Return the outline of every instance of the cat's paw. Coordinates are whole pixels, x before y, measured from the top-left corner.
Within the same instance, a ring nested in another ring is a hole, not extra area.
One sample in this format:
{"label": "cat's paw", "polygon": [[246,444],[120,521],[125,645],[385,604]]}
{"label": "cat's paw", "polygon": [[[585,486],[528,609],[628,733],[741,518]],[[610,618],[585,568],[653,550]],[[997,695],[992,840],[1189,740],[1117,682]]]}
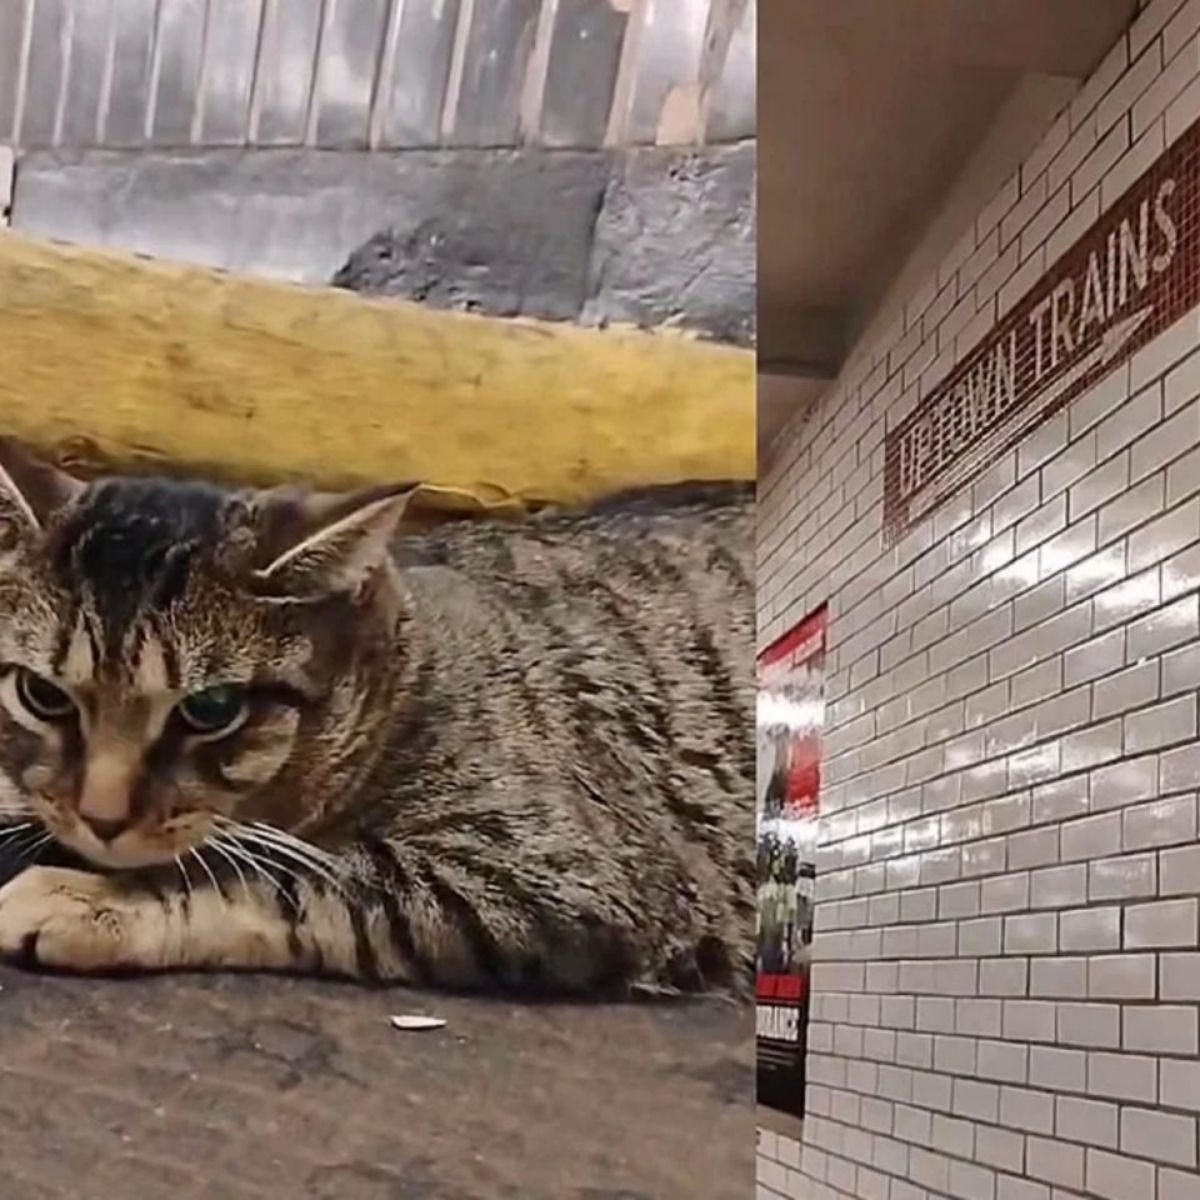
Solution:
{"label": "cat's paw", "polygon": [[144,933],[128,899],[111,878],[68,869],[33,866],[0,889],[0,955],[24,965],[82,972],[108,971],[148,966]]}

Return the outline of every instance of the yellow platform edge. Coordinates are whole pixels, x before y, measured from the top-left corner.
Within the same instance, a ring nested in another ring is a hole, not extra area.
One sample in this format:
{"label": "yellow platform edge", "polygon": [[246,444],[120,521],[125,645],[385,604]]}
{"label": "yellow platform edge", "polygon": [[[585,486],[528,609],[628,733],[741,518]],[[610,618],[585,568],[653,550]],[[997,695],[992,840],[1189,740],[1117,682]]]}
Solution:
{"label": "yellow platform edge", "polygon": [[0,232],[0,430],[76,466],[194,473],[237,484],[268,484],[302,477],[334,489],[383,480],[422,481],[428,505],[448,509],[582,502],[625,488],[687,480],[753,479],[755,471],[755,373],[753,352],[666,332],[603,329],[439,311],[406,301],[367,298],[335,289],[293,285],[39,240]]}

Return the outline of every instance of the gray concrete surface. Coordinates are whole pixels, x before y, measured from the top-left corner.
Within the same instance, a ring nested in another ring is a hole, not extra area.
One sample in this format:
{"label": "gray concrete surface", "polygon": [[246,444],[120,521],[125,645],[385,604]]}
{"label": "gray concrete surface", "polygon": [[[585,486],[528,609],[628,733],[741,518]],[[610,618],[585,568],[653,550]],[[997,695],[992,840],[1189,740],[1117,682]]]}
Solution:
{"label": "gray concrete surface", "polygon": [[272,150],[27,152],[18,163],[12,221],[14,229],[30,234],[309,283],[337,280],[344,287],[502,315],[680,325],[713,336],[747,343],[753,336],[755,307],[754,142],[689,151],[648,149],[607,154],[570,151],[413,151],[390,154],[303,150]]}
{"label": "gray concrete surface", "polygon": [[[712,1002],[675,1007],[524,1006],[271,977],[184,976],[112,981],[35,976],[0,967],[0,1194],[7,1200],[483,1200],[745,1200],[753,1191],[752,1051],[750,1013]],[[442,1031],[404,1034],[389,1027],[390,1013],[429,1012],[449,1019]]]}

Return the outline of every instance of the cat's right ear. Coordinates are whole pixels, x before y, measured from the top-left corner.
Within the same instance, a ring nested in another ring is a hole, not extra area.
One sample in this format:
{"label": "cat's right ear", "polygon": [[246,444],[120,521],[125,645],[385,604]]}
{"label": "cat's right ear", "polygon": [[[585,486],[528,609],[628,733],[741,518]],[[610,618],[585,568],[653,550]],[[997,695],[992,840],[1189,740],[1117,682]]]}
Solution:
{"label": "cat's right ear", "polygon": [[83,482],[38,458],[17,441],[7,437],[0,437],[0,522],[15,526],[24,532],[38,534],[44,531],[55,514],[70,504],[86,486]]}

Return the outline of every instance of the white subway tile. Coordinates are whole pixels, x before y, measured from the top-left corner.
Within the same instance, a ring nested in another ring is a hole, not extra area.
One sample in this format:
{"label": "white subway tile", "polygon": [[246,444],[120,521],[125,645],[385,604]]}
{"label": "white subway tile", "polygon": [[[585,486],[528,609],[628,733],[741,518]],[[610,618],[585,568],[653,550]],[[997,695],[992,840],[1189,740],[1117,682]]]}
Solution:
{"label": "white subway tile", "polygon": [[1086,1091],[1087,1065],[1087,1053],[1080,1051],[1034,1045],[1029,1048],[1028,1081],[1031,1086],[1056,1091],[1064,1091],[1081,1093]]}
{"label": "white subway tile", "polygon": [[1088,865],[1089,873],[1089,901],[1097,901],[1137,898],[1154,895],[1156,891],[1157,861],[1153,852],[1091,861]]}
{"label": "white subway tile", "polygon": [[1137,136],[1152,122],[1165,112],[1195,75],[1200,74],[1200,61],[1194,40],[1185,51],[1174,56],[1159,73],[1138,101],[1133,105],[1132,114],[1133,133]]}
{"label": "white subway tile", "polygon": [[1088,1091],[1091,1095],[1150,1103],[1157,1102],[1157,1077],[1158,1059],[1151,1057],[1093,1051],[1089,1058]]}
{"label": "white subway tile", "polygon": [[1166,1168],[1161,1168],[1159,1175],[1157,1200],[1200,1200],[1200,1175],[1193,1171],[1188,1172]]}
{"label": "white subway tile", "polygon": [[1181,1166],[1194,1167],[1197,1161],[1196,1119],[1138,1108],[1125,1108],[1121,1115],[1120,1147],[1123,1153]]}
{"label": "white subway tile", "polygon": [[1088,889],[1087,864],[1078,864],[1046,868],[1031,872],[1030,885],[1030,905],[1035,908],[1062,908],[1086,902]]}
{"label": "white subway tile", "polygon": [[1098,1048],[1114,1048],[1120,1046],[1120,1006],[1108,1004],[1079,1004],[1063,1003],[1058,1006],[1057,1027],[1057,1041],[1062,1044]]}
{"label": "white subway tile", "polygon": [[[1159,662],[1155,660],[1144,662],[1098,680],[1093,688],[1093,716],[1097,721],[1153,704],[1159,697]],[[1136,659],[1131,646],[1130,657]]]}
{"label": "white subway tile", "polygon": [[1114,906],[1104,906],[1071,910],[1060,914],[1060,945],[1063,953],[1114,950],[1120,948],[1121,934],[1121,908]]}
{"label": "white subway tile", "polygon": [[1090,1148],[1087,1152],[1086,1171],[1086,1185],[1088,1192],[1101,1200],[1153,1200],[1155,1193],[1155,1169],[1152,1164]]}
{"label": "white subway tile", "polygon": [[1179,599],[1131,623],[1128,629],[1127,652],[1130,659],[1134,661],[1164,652],[1200,636],[1200,596],[1193,594]]}
{"label": "white subway tile", "polygon": [[[1130,147],[1130,128],[1127,122],[1122,121],[1115,124],[1101,139],[1071,177],[1071,193],[1076,203],[1090,193],[1118,162]],[[1144,129],[1139,128],[1134,131],[1140,136]]]}
{"label": "white subway tile", "polygon": [[1174,509],[1135,532],[1128,539],[1128,569],[1134,572],[1139,571],[1169,557],[1185,547],[1200,541],[1200,500],[1192,500]]}
{"label": "white subway tile", "polygon": [[1100,814],[1063,825],[1061,832],[1061,856],[1064,862],[1091,860],[1118,853],[1121,847],[1122,830],[1120,813]]}
{"label": "white subway tile", "polygon": [[1091,779],[1091,799],[1093,808],[1099,811],[1122,807],[1155,796],[1159,785],[1159,760],[1157,755],[1150,754],[1139,758],[1125,760],[1100,768],[1093,773]]}
{"label": "white subway tile", "polygon": [[1087,995],[1087,960],[1081,957],[1073,958],[1057,956],[1032,959],[1030,965],[1029,982],[1031,998],[1084,999]]}
{"label": "white subway tile", "polygon": [[[1197,1009],[1189,1006],[1151,1005],[1129,1005],[1123,1011],[1124,1026],[1122,1044],[1124,1050],[1154,1054],[1181,1054],[1195,1056],[1200,1048],[1197,1033]],[[1171,1104],[1167,1094],[1167,1078],[1164,1064],[1162,1080],[1163,1103]]]}
{"label": "white subway tile", "polygon": [[[1200,1062],[1194,1061],[1194,1051],[1192,1051],[1193,1061],[1163,1060],[1160,1066],[1161,1078],[1160,1097],[1162,1104],[1169,1107],[1200,1112]],[[1192,1013],[1194,1020],[1195,1009],[1183,1009],[1182,1011]],[[1148,1012],[1153,1013],[1155,1009],[1149,1009]]]}
{"label": "white subway tile", "polygon": [[1128,1000],[1153,999],[1156,993],[1156,963],[1154,954],[1125,954],[1096,956],[1090,960],[1088,974],[1089,997],[1099,1000]]}
{"label": "white subway tile", "polygon": [[1054,954],[1057,950],[1057,915],[1052,912],[1010,916],[1005,919],[1005,954]]}
{"label": "white subway tile", "polygon": [[1170,62],[1193,37],[1200,28],[1200,5],[1194,0],[1187,0],[1163,27],[1162,40],[1164,60]]}
{"label": "white subway tile", "polygon": [[[1124,115],[1134,96],[1123,98],[1126,102],[1108,107],[1101,116],[1099,105],[1119,84],[1129,65],[1128,42],[1126,36],[1120,36],[1091,76],[1087,79],[1071,102],[1068,111],[1071,127],[1076,127],[1095,110],[1099,132],[1104,133],[1111,123]],[[1040,147],[1034,154],[1041,153]]]}
{"label": "white subway tile", "polygon": [[1159,995],[1163,1001],[1180,1001],[1196,1003],[1200,1000],[1200,953],[1172,953],[1160,955],[1159,974]]}
{"label": "white subway tile", "polygon": [[1196,698],[1194,694],[1187,694],[1124,717],[1124,741],[1126,752],[1134,754],[1179,742],[1196,737]]}
{"label": "white subway tile", "polygon": [[1101,509],[1099,516],[1099,543],[1104,544],[1144,524],[1162,513],[1165,499],[1165,475],[1160,472],[1145,479],[1114,498]]}
{"label": "white subway tile", "polygon": [[1196,799],[1194,795],[1186,795],[1135,806],[1123,812],[1123,842],[1125,850],[1138,850],[1156,846],[1165,846],[1194,840],[1197,832]]}
{"label": "white subway tile", "polygon": [[1118,1144],[1119,1111],[1116,1105],[1102,1101],[1075,1097],[1059,1096],[1056,1101],[1056,1131],[1060,1136],[1092,1146],[1116,1148]]}
{"label": "white subway tile", "polygon": [[1159,862],[1159,872],[1160,876],[1159,893],[1164,896],[1189,895],[1200,895],[1200,846],[1190,845],[1161,851]]}

